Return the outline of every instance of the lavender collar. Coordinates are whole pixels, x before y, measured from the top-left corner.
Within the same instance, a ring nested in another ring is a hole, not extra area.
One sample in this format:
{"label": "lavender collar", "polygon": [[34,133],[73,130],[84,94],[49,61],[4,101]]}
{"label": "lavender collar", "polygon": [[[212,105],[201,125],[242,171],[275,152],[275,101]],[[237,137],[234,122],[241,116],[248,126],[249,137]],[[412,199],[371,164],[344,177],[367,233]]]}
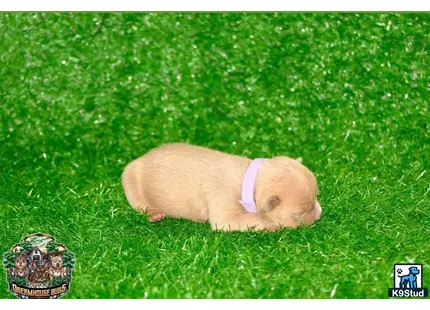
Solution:
{"label": "lavender collar", "polygon": [[242,191],[241,196],[242,200],[239,201],[240,203],[248,212],[253,213],[257,212],[256,206],[254,198],[254,190],[256,177],[259,170],[264,161],[261,157],[256,159],[252,160],[247,169],[245,173],[242,185]]}

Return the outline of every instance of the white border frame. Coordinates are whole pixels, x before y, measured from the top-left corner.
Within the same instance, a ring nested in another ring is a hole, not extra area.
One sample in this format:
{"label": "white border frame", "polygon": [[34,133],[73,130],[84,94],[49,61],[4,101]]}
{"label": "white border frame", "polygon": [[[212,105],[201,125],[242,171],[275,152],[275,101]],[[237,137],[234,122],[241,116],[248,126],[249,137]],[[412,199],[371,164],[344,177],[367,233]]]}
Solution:
{"label": "white border frame", "polygon": [[0,6],[0,11],[327,11],[426,11],[430,11],[430,1],[416,0],[363,0],[357,1],[335,0],[302,0],[298,1],[278,0],[217,0],[213,1],[197,0],[159,0],[155,1],[119,0],[71,0],[67,1],[51,0],[16,0],[12,1],[1,1]]}
{"label": "white border frame", "polygon": [[222,300],[218,299],[210,300],[159,300],[130,300],[77,300],[71,299],[49,300],[0,300],[0,308],[5,309],[28,310],[28,307],[34,307],[32,303],[36,303],[36,307],[43,307],[44,310],[58,310],[60,307],[65,310],[88,309],[126,309],[131,310],[135,309],[142,310],[149,309],[166,308],[171,309],[175,308],[180,309],[185,308],[188,310],[217,310],[222,309],[226,310],[233,309],[233,310],[244,309],[249,310],[265,308],[278,309],[286,310],[291,309],[309,309],[352,310],[377,309],[404,310],[407,306],[417,310],[422,309],[428,309],[429,303],[429,299],[404,299],[394,299],[366,300],[362,299],[348,300],[343,299],[335,300],[322,299],[308,300],[270,300],[264,299],[252,300],[248,299],[236,300]]}
{"label": "white border frame", "polygon": [[[430,11],[430,1],[410,0],[406,1],[384,0],[363,0],[352,3],[344,0],[327,0],[323,1],[313,0],[290,1],[268,0],[261,1],[229,0],[218,0],[209,2],[201,0],[165,0],[149,1],[123,0],[77,0],[69,1],[47,0],[15,0],[13,1],[1,1],[0,6],[0,11],[219,11],[245,11],[249,12],[274,11],[301,11],[312,12],[321,11],[325,12],[332,11],[378,12],[383,11]],[[57,301],[45,300],[25,300],[11,299],[9,300],[0,300],[0,307],[19,310],[28,310],[30,303],[36,303],[45,310],[56,309],[60,307],[65,310],[71,309],[104,307],[110,309],[117,309],[123,307],[130,309],[146,309],[156,307],[187,307],[187,310],[201,310],[203,306],[205,310],[236,309],[240,308],[250,310],[265,307],[279,309],[313,308],[334,310],[339,309],[358,310],[378,308],[388,308],[392,310],[404,310],[407,302],[407,307],[413,306],[415,310],[429,308],[429,299],[353,300],[78,300],[62,299]]]}

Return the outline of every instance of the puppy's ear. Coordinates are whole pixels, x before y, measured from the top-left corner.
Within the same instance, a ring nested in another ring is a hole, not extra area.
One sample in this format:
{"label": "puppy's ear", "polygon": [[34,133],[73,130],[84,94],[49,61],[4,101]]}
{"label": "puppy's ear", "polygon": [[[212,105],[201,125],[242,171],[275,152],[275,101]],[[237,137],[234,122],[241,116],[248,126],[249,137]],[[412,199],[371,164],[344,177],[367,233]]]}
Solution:
{"label": "puppy's ear", "polygon": [[300,163],[302,163],[303,160],[302,157],[299,157],[295,160],[298,161]]}
{"label": "puppy's ear", "polygon": [[281,203],[279,202],[281,202],[279,197],[275,195],[272,195],[268,197],[263,204],[263,210],[267,212],[271,211],[272,210],[278,205]]}

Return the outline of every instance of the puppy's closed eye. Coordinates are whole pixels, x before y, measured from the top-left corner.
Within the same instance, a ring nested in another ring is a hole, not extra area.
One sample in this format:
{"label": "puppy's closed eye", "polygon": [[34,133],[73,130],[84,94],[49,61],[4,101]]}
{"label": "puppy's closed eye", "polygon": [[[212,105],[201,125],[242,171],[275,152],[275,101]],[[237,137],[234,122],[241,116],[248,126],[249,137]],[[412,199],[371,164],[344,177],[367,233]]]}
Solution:
{"label": "puppy's closed eye", "polygon": [[303,203],[300,207],[299,211],[293,212],[292,214],[296,219],[300,219],[302,218],[311,212],[312,212],[315,206],[313,205],[311,206],[307,203]]}
{"label": "puppy's closed eye", "polygon": [[281,202],[279,197],[275,195],[274,195],[267,197],[266,201],[263,206],[263,210],[264,210],[267,212],[269,212],[273,210],[276,206],[280,204],[280,202]]}

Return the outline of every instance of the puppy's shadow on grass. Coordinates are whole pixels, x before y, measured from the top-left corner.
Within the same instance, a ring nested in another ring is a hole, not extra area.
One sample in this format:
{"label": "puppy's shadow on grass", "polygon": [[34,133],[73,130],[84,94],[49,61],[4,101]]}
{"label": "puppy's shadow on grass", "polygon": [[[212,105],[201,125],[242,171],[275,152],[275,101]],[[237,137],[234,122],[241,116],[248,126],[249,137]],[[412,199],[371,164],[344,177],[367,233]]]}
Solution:
{"label": "puppy's shadow on grass", "polygon": [[264,231],[235,231],[231,232],[217,231],[212,230],[209,223],[198,223],[183,219],[167,218],[159,222],[151,223],[145,214],[136,213],[132,211],[130,215],[128,228],[130,235],[139,236],[144,239],[148,237],[152,239],[175,244],[180,243],[185,243],[190,240],[200,239],[202,243],[225,244],[234,243],[241,246],[264,245],[271,245],[276,246],[283,243],[294,244],[301,244],[309,242],[325,243],[323,231],[325,231],[323,221],[319,221],[311,226],[306,226],[295,229],[286,228],[279,230],[270,232]]}

